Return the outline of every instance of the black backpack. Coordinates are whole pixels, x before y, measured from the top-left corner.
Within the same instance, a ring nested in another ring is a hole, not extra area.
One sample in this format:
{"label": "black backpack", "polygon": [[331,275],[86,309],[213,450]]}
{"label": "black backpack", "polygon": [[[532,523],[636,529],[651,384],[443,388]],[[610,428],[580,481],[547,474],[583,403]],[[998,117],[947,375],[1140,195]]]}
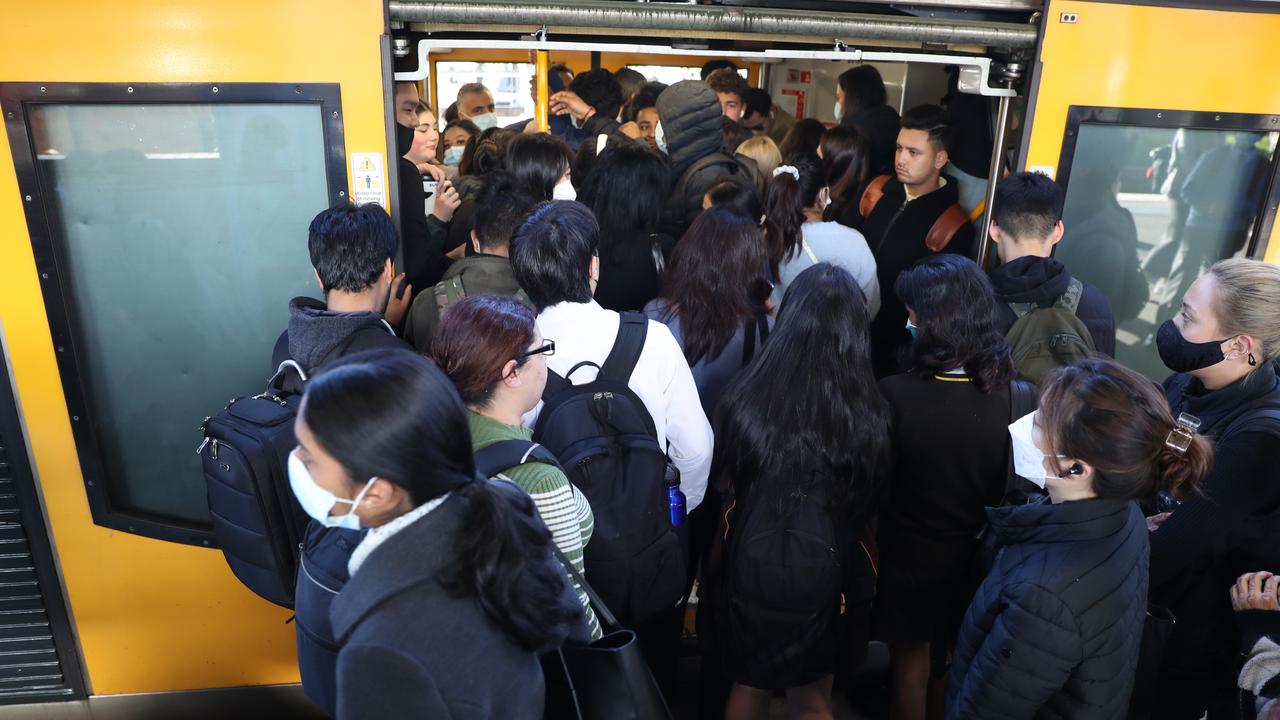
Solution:
{"label": "black backpack", "polygon": [[[591,505],[595,519],[593,536],[585,551],[585,571],[596,591],[624,624],[631,625],[675,605],[684,593],[686,578],[686,552],[682,538],[672,526],[664,477],[668,459],[658,442],[654,422],[641,399],[627,385],[644,345],[649,320],[641,313],[622,313],[617,338],[602,367],[586,361],[575,364],[564,377],[548,371],[543,407],[534,429],[534,438],[557,458],[571,483],[582,492]],[[573,386],[572,375],[584,366],[599,367],[595,381]]]}
{"label": "black backpack", "polygon": [[283,363],[262,394],[234,399],[218,414],[206,418],[200,427],[204,437],[196,453],[201,455],[215,537],[232,571],[240,581],[259,596],[286,608],[293,608],[299,548],[308,520],[293,494],[288,477],[288,456],[296,446],[293,428],[307,376],[292,360]]}
{"label": "black backpack", "polygon": [[824,486],[826,474],[814,470],[803,474],[798,469],[794,475],[772,481],[756,480],[743,492],[732,492],[725,514],[726,539],[723,584],[717,633],[734,657],[726,659],[729,666],[760,676],[746,679],[751,684],[764,687],[772,673],[785,674],[812,664],[814,649],[826,647],[835,652],[837,630],[829,620],[838,616],[851,548],[847,529],[836,521],[838,515]]}

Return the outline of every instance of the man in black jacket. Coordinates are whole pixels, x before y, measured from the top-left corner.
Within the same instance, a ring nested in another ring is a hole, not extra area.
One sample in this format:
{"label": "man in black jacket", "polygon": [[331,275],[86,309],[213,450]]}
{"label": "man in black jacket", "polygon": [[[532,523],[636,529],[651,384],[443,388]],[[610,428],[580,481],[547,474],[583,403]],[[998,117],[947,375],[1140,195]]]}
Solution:
{"label": "man in black jacket", "polygon": [[[396,249],[395,229],[385,211],[373,203],[357,207],[350,204],[327,209],[316,216],[309,228],[308,248],[315,274],[325,294],[325,303],[306,296],[291,300],[289,327],[280,337],[273,354],[273,367],[291,358],[309,375],[345,356],[365,350],[404,350],[410,346],[394,334],[387,320],[397,321],[407,310],[409,293],[397,298],[391,288],[399,287],[405,275],[393,276],[393,260]],[[329,604],[348,579],[347,563],[362,534],[358,530],[324,527],[313,521],[308,524],[302,551],[303,572],[299,572],[295,593],[297,652],[304,691],[312,701],[332,715],[336,708],[335,668],[338,654],[329,614]]]}
{"label": "man in black jacket", "polygon": [[895,153],[895,177],[873,180],[862,200],[865,217],[862,230],[875,256],[882,295],[881,306],[871,326],[872,358],[877,378],[901,371],[899,356],[912,339],[906,328],[907,310],[891,290],[901,271],[931,253],[947,251],[972,257],[974,232],[967,215],[958,205],[957,185],[940,172],[948,162],[949,129],[942,109],[933,105],[921,105],[907,111],[902,117]]}
{"label": "man in black jacket", "polygon": [[405,315],[409,300],[408,293],[398,296],[391,290],[400,288],[405,278],[404,274],[394,275],[393,262],[396,246],[395,231],[385,211],[377,205],[356,206],[347,204],[325,210],[314,218],[309,228],[308,249],[316,277],[324,293],[324,302],[304,296],[291,299],[288,329],[280,336],[273,353],[273,367],[290,358],[309,373],[345,355],[372,349],[404,349],[409,346],[396,336],[392,328]]}
{"label": "man in black jacket", "polygon": [[747,168],[723,150],[723,110],[717,93],[704,81],[681,81],[665,89],[656,101],[660,120],[658,145],[670,158],[670,177],[676,182],[661,215],[659,231],[678,240],[702,209],[703,196],[710,187],[721,180],[732,177],[746,184],[756,184],[756,179]]}
{"label": "man in black jacket", "polygon": [[[1050,256],[1065,232],[1062,217],[1064,194],[1056,182],[1043,174],[1022,172],[1006,178],[998,184],[994,201],[990,236],[996,244],[1001,264],[989,273],[998,303],[996,330],[1006,334],[1018,318],[1009,303],[1034,303],[1040,307],[1051,307],[1067,290],[1072,277],[1063,264]],[[1075,314],[1089,330],[1097,351],[1110,357],[1115,355],[1115,321],[1107,298],[1095,286],[1085,283]]]}
{"label": "man in black jacket", "polygon": [[566,91],[558,93],[550,98],[551,113],[557,115],[569,114],[574,126],[582,130],[584,139],[578,149],[572,174],[575,184],[580,183],[590,171],[599,149],[603,148],[600,138],[604,136],[605,142],[624,141],[630,139],[619,133],[620,124],[617,119],[622,107],[624,98],[620,83],[608,70],[596,69],[575,76]]}

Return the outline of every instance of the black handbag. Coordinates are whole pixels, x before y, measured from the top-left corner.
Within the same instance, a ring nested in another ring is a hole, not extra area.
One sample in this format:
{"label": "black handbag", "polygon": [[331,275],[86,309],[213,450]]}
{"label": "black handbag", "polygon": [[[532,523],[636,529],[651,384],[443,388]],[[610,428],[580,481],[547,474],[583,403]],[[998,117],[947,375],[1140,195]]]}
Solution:
{"label": "black handbag", "polygon": [[553,545],[555,555],[573,579],[587,595],[604,633],[602,638],[589,644],[566,642],[561,648],[542,657],[546,689],[544,716],[545,720],[671,720],[671,713],[642,655],[634,633],[621,627],[615,617],[570,561]]}
{"label": "black handbag", "polygon": [[1129,715],[1130,720],[1146,720],[1152,717],[1156,696],[1159,689],[1157,683],[1166,645],[1176,625],[1176,619],[1172,612],[1166,608],[1149,603],[1145,618],[1130,704]]}

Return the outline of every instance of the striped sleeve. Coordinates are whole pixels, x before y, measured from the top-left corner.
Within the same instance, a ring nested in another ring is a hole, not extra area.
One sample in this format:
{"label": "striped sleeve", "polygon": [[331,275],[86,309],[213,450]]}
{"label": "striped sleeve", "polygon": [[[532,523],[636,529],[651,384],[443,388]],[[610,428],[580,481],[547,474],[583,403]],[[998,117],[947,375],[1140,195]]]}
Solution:
{"label": "striped sleeve", "polygon": [[[584,574],[584,549],[591,536],[593,528],[593,516],[586,498],[570,484],[564,474],[555,467],[539,463],[531,463],[511,469],[505,474],[531,496],[543,521],[551,532],[553,540],[561,551],[573,564],[580,574]],[[602,637],[602,631],[585,591],[575,581],[575,588],[584,607],[593,640]]]}

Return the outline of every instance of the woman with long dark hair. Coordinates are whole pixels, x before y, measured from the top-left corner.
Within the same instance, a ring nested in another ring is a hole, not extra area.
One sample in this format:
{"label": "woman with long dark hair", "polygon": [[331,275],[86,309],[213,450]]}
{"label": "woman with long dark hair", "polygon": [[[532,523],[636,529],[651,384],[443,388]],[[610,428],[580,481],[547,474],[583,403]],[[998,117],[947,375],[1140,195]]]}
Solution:
{"label": "woman with long dark hair", "polygon": [[289,459],[290,482],[303,508],[319,522],[371,528],[348,561],[352,577],[332,604],[333,626],[341,646],[337,673],[339,718],[431,717],[473,716],[535,719],[541,717],[542,679],[538,655],[558,646],[568,637],[588,638],[581,605],[550,550],[551,537],[528,496],[512,484],[476,477],[465,408],[447,377],[423,357],[407,352],[356,354],[311,379],[294,427],[298,446]]}
{"label": "woman with long dark hair", "polygon": [[795,124],[788,132],[779,146],[779,151],[784,162],[789,162],[793,156],[816,154],[826,127],[821,121],[813,118],[806,118]]}
{"label": "woman with long dark hair", "polygon": [[869,314],[859,287],[849,273],[825,262],[801,273],[785,295],[771,339],[725,393],[716,412],[716,476],[730,494],[724,519],[724,548],[708,577],[705,608],[712,616],[699,624],[709,630],[726,675],[735,682],[725,717],[734,720],[766,718],[774,690],[786,689],[793,717],[830,718],[832,678],[840,646],[840,613],[853,613],[863,599],[853,590],[857,580],[869,581],[874,571],[856,536],[876,510],[888,448],[888,411],[872,376],[868,343]]}
{"label": "woman with long dark hair", "polygon": [[839,124],[855,128],[868,140],[871,165],[869,175],[873,177],[893,173],[894,155],[900,120],[898,113],[889,105],[885,85],[879,72],[873,65],[859,65],[846,71],[839,76],[836,89],[837,103],[835,119]]}
{"label": "woman with long dark hair", "polygon": [[1158,385],[1110,360],[1090,359],[1053,371],[1045,381],[1038,409],[1009,426],[1015,473],[1045,488],[1048,496],[1038,502],[988,509],[986,516],[1001,550],[966,612],[947,686],[946,717],[1057,718],[1122,718],[1128,715],[1147,611],[1149,539],[1146,524],[1136,501],[1164,489],[1191,495],[1211,466],[1209,441],[1197,434],[1193,424],[1174,420]]}
{"label": "woman with long dark hair", "polygon": [[505,167],[513,176],[520,189],[543,201],[576,199],[576,191],[571,181],[571,171],[575,156],[569,145],[559,138],[545,133],[517,135],[507,147],[503,160]]}
{"label": "woman with long dark hair", "polygon": [[590,173],[584,180],[580,200],[593,210],[600,226],[599,278],[593,298],[604,308],[617,311],[639,310],[658,294],[664,257],[672,245],[671,237],[653,232],[668,194],[667,166],[661,157],[639,143],[610,143],[596,160]]}
{"label": "woman with long dark hair", "polygon": [[764,341],[772,324],[767,315],[765,304],[770,289],[764,240],[755,224],[726,209],[713,207],[700,214],[674,250],[671,262],[664,276],[661,296],[646,305],[644,311],[649,317],[667,325],[681,347],[693,373],[704,410],[710,418],[725,386],[748,362]]}
{"label": "woman with long dark hair", "polygon": [[836,126],[824,132],[818,153],[821,158],[830,201],[823,214],[824,220],[838,222],[847,227],[858,229],[863,221],[860,209],[860,201],[867,181],[870,163],[868,143],[860,132],[849,126]]}
{"label": "woman with long dark hair", "polygon": [[[522,424],[522,417],[536,407],[541,400],[547,379],[546,357],[555,353],[555,341],[544,339],[536,328],[534,311],[511,297],[478,294],[459,301],[440,322],[432,343],[430,356],[452,381],[466,406],[473,448],[478,453],[484,448],[504,440],[531,440],[533,431]],[[591,537],[594,523],[590,505],[557,466],[534,462],[501,469],[502,475],[527,491],[560,550],[580,573],[584,573],[584,550]],[[598,638],[602,632],[584,590],[577,588],[594,638]]]}
{"label": "woman with long dark hair", "polygon": [[836,222],[823,220],[823,209],[829,196],[829,191],[820,161],[813,155],[801,155],[789,159],[789,164],[777,167],[766,191],[765,212],[778,231],[778,239],[773,248],[780,254],[776,259],[779,279],[771,297],[775,304],[779,303],[789,284],[805,269],[823,261],[842,267],[854,276],[863,292],[872,318],[879,311],[881,291],[876,271],[876,261],[861,233]]}
{"label": "woman with long dark hair", "polygon": [[940,679],[930,687],[932,659],[952,648],[969,595],[978,533],[985,523],[985,507],[1000,504],[1005,487],[1008,461],[1008,425],[1013,421],[1009,382],[1014,377],[1010,346],[994,326],[994,294],[987,276],[973,261],[954,254],[938,254],[924,260],[900,274],[894,290],[908,310],[913,334],[911,372],[886,378],[879,384],[892,412],[890,487],[879,523],[880,571],[876,614],[881,636],[888,642],[893,679],[892,716],[893,720],[924,720],[929,692],[941,693]]}

